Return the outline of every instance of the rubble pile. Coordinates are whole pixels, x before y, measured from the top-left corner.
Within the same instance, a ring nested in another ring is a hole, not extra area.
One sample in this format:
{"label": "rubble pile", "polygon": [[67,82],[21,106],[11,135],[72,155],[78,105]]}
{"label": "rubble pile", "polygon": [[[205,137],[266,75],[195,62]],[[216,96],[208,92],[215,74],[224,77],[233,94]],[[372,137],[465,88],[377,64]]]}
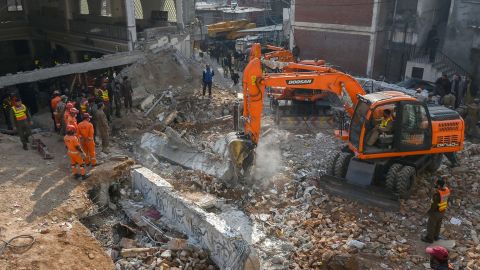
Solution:
{"label": "rubble pile", "polygon": [[149,270],[160,269],[171,270],[186,269],[213,270],[218,269],[210,259],[207,252],[191,244],[185,236],[161,220],[162,214],[152,207],[143,204],[143,197],[137,190],[133,191],[127,183],[117,192],[110,192],[115,195],[110,197],[111,202],[103,209],[97,209],[94,214],[83,219],[82,223],[89,227],[93,234],[102,244],[114,262],[117,270],[125,270],[142,269]]}
{"label": "rubble pile", "polygon": [[192,60],[186,58],[174,49],[165,49],[154,53],[152,52],[146,53],[144,60],[125,68],[120,72],[120,76],[127,76],[131,79],[133,88],[141,87],[151,94],[157,94],[173,85],[178,86],[186,93],[192,93],[192,86],[200,86],[201,70],[197,65],[192,65]]}

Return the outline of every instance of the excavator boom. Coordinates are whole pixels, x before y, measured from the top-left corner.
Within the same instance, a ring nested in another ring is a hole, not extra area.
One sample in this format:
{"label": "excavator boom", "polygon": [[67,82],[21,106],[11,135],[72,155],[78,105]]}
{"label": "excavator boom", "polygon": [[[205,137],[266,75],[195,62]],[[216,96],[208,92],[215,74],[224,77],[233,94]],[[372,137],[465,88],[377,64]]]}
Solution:
{"label": "excavator boom", "polygon": [[244,111],[243,115],[246,120],[245,127],[245,133],[250,135],[253,142],[257,143],[259,138],[265,88],[273,86],[290,90],[303,89],[322,90],[333,94],[339,97],[342,102],[347,113],[352,117],[355,106],[358,102],[358,95],[364,95],[365,92],[359,83],[351,76],[327,67],[321,67],[293,64],[292,67],[312,70],[308,72],[280,73],[265,74],[263,76],[260,59],[253,59],[246,67],[244,71],[243,81],[244,89]]}

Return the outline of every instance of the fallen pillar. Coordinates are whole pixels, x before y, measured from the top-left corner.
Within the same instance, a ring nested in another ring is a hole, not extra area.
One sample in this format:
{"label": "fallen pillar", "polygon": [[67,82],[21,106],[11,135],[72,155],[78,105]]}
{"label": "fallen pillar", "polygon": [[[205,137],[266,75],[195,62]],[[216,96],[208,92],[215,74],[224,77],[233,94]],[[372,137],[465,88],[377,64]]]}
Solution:
{"label": "fallen pillar", "polygon": [[240,233],[231,229],[225,222],[213,213],[209,213],[192,203],[188,201],[177,193],[169,183],[158,175],[143,167],[132,170],[131,174],[133,187],[141,192],[144,197],[145,202],[152,205],[179,230],[186,234],[203,248],[210,251],[211,258],[218,265],[220,269],[229,270],[241,270],[245,269],[252,270],[260,269],[260,265],[258,256],[246,241],[242,237]]}
{"label": "fallen pillar", "polygon": [[228,180],[232,179],[232,172],[230,168],[230,165],[220,154],[210,153],[206,151],[201,151],[187,142],[175,131],[168,126],[164,134],[145,133],[142,137],[140,145],[142,149],[154,154],[156,157],[161,158],[188,169],[203,171],[207,174],[211,175],[223,180]]}

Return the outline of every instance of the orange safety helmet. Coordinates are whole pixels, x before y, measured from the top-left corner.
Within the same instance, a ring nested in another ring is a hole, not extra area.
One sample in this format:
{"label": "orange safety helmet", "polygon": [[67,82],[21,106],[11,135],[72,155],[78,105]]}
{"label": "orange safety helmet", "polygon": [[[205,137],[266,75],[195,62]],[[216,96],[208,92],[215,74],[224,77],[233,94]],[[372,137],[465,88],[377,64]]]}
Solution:
{"label": "orange safety helmet", "polygon": [[76,127],[73,125],[67,125],[66,127],[66,131],[69,132],[76,132]]}

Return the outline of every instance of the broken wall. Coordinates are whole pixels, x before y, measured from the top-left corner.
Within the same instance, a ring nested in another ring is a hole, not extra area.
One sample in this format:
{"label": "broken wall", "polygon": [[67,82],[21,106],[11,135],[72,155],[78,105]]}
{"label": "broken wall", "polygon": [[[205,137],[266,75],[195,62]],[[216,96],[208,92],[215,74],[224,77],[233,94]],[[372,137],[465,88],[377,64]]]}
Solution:
{"label": "broken wall", "polygon": [[234,231],[215,215],[207,212],[187,201],[173,190],[173,188],[169,183],[145,167],[134,169],[131,173],[133,187],[142,193],[146,202],[152,205],[177,228],[185,233],[199,245],[204,248],[210,251],[212,260],[223,270],[232,269],[259,269],[258,259],[245,240],[244,241],[239,233]]}

